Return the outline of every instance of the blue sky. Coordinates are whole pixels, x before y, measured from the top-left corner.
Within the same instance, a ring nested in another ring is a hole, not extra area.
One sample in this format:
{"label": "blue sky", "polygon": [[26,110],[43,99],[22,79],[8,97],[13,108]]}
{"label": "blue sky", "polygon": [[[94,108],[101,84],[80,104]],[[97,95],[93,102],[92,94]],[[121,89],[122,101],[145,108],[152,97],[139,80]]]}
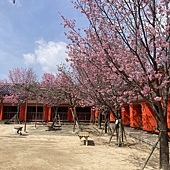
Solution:
{"label": "blue sky", "polygon": [[63,22],[60,16],[57,11],[58,11],[65,16],[70,19],[76,19],[78,23],[78,27],[84,25],[85,26],[86,21],[83,15],[80,15],[80,12],[74,8],[72,3],[68,0],[16,0],[16,4],[11,3],[14,0],[1,0],[0,3],[0,80],[8,77],[8,71],[12,69],[17,67],[21,67],[25,68],[32,67],[40,79],[44,72],[48,72],[55,73],[57,69],[56,65],[65,62],[65,58],[67,57],[65,45],[69,42],[64,34],[66,31],[61,24]]}

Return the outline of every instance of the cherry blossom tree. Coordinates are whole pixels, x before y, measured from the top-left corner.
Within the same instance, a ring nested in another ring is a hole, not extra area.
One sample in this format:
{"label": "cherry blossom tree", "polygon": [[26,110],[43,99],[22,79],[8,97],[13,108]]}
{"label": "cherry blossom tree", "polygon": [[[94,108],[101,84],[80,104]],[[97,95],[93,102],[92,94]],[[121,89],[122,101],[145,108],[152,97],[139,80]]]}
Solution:
{"label": "cherry blossom tree", "polygon": [[41,99],[45,105],[55,106],[63,101],[59,101],[61,100],[61,95],[59,89],[57,85],[57,80],[56,76],[58,76],[51,73],[44,73],[40,82],[41,88],[40,90],[44,93],[39,96],[43,98]]}
{"label": "cherry blossom tree", "polygon": [[[73,68],[75,69],[74,72],[77,72],[76,77],[79,82],[79,87],[82,93],[87,97],[85,101],[86,103],[89,102],[88,104],[96,106],[100,112],[99,111],[98,120],[98,127],[101,128],[100,115],[101,113],[104,117],[105,122],[104,125],[105,134],[107,131],[109,123],[109,119],[110,113],[115,117],[120,124],[115,127],[121,128],[117,131],[116,137],[117,135],[117,140],[118,146],[121,146],[124,142],[124,135],[121,135],[121,133],[124,133],[124,128],[121,122],[120,107],[124,104],[128,102],[128,100],[129,96],[132,100],[133,95],[129,93],[130,87],[118,76],[115,73],[111,72],[110,68],[105,68],[105,72],[104,73],[102,69],[102,64],[101,62],[97,63],[97,67],[95,64],[88,60],[83,60],[83,62],[80,61],[82,60],[75,60]],[[118,135],[118,132],[122,132],[120,133]],[[122,136],[121,138],[119,137]]]}
{"label": "cherry blossom tree", "polygon": [[44,73],[41,80],[40,85],[40,92],[38,96],[39,100],[40,101],[44,103],[44,105],[46,105],[52,107],[54,110],[55,114],[51,128],[53,128],[54,124],[59,120],[60,115],[58,113],[58,109],[59,105],[63,103],[63,95],[60,89],[57,85],[57,75],[55,75],[51,73]]}
{"label": "cherry blossom tree", "polygon": [[[73,132],[75,132],[75,127],[76,123],[79,129],[80,127],[80,126],[77,114],[76,113],[76,106],[79,105],[80,105],[80,97],[78,88],[78,84],[76,82],[74,78],[74,73],[68,70],[67,69],[65,65],[62,64],[57,66],[58,68],[58,72],[54,75],[49,73],[45,73],[42,77],[41,83],[40,83],[42,88],[43,94],[40,95],[41,99],[39,100],[43,101],[44,104],[52,106],[58,106],[61,104],[65,103],[69,104],[73,117],[74,117]],[[55,110],[56,114],[55,118],[57,115],[57,109],[56,112]]]}
{"label": "cherry blossom tree", "polygon": [[73,0],[76,9],[80,9],[82,13],[86,16],[89,23],[89,28],[76,30],[76,22],[68,20],[62,16],[65,22],[64,27],[70,28],[70,29],[67,35],[71,42],[68,47],[69,55],[73,64],[79,61],[88,60],[98,67],[98,63],[102,63],[101,68],[106,74],[106,69],[110,69],[114,73],[115,73],[131,87],[131,91],[128,93],[137,93],[146,101],[150,104],[154,112],[155,118],[156,118],[160,135],[160,169],[167,170],[169,167],[169,153],[168,136],[167,115],[167,111],[169,92],[169,81],[170,35],[170,2],[167,0],[131,0],[133,1],[125,0]]}
{"label": "cherry blossom tree", "polygon": [[[37,80],[36,75],[32,68],[24,69],[26,68],[15,68],[11,70],[9,70],[8,80],[7,80],[10,85],[11,83],[10,94],[11,95],[6,95],[5,98],[5,100],[7,100],[11,102],[12,103],[18,103],[18,107],[17,120],[18,118],[18,117],[20,105],[25,103],[27,109],[27,103],[28,99],[30,99],[32,95],[32,91],[30,91],[30,89]],[[25,115],[25,122],[24,131],[26,131],[26,122],[27,110],[26,108]]]}
{"label": "cherry blossom tree", "polygon": [[80,101],[85,97],[83,96],[82,96],[79,89],[79,85],[74,75],[75,75],[75,73],[67,68],[65,64],[60,64],[62,65],[58,65],[58,67],[57,82],[56,80],[57,85],[60,89],[64,96],[63,101],[64,99],[64,102],[69,104],[74,120],[73,128],[73,132],[75,132],[75,126],[77,123],[78,129],[81,129],[78,117],[76,111],[76,106],[80,106],[82,102]]}

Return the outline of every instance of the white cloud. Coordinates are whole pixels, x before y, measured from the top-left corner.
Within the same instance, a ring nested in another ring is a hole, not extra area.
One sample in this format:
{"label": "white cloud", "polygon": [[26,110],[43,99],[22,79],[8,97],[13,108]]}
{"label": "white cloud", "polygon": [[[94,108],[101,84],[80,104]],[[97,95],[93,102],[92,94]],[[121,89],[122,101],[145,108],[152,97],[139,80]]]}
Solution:
{"label": "white cloud", "polygon": [[34,54],[28,53],[30,54],[23,54],[25,64],[27,65],[34,64],[36,59]]}
{"label": "white cloud", "polygon": [[33,54],[29,53],[30,54],[23,54],[25,64],[29,65],[32,64],[39,64],[42,68],[43,71],[46,72],[56,73],[57,71],[57,67],[55,66],[62,63],[66,63],[65,58],[67,58],[66,50],[66,46],[67,44],[63,42],[57,42],[49,41],[51,42],[46,42],[42,39],[36,42],[37,47]]}

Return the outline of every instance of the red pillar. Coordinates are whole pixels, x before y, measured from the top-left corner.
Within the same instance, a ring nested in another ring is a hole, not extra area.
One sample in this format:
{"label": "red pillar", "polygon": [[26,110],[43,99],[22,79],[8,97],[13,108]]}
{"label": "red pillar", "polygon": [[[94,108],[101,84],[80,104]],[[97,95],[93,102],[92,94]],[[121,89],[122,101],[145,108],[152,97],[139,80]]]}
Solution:
{"label": "red pillar", "polygon": [[121,113],[122,121],[123,125],[127,125],[126,126],[130,125],[130,118],[129,105],[123,105],[121,108]]}
{"label": "red pillar", "polygon": [[20,108],[19,120],[22,121],[24,121],[25,115],[25,110],[26,108],[25,104],[23,105],[21,105]]}
{"label": "red pillar", "polygon": [[49,107],[48,110],[48,114],[47,121],[51,121],[51,107]]}
{"label": "red pillar", "polygon": [[94,114],[95,122],[98,121],[99,112],[98,108],[95,108]]}
{"label": "red pillar", "polygon": [[71,110],[70,106],[69,108],[68,106],[68,121],[73,121],[74,120],[73,117]]}
{"label": "red pillar", "polygon": [[142,116],[141,105],[139,104],[130,104],[129,108],[130,112],[130,127],[137,128],[142,128]]}
{"label": "red pillar", "polygon": [[[167,125],[170,130],[170,100],[168,101],[167,114]],[[170,136],[170,132],[168,132],[169,137]]]}
{"label": "red pillar", "polygon": [[52,120],[48,118],[51,118],[50,110],[51,108],[52,107],[44,106],[44,112],[43,121],[48,121]]}
{"label": "red pillar", "polygon": [[3,118],[3,105],[1,103],[0,108],[0,120],[4,119]]}
{"label": "red pillar", "polygon": [[115,118],[113,114],[112,113],[111,111],[110,114],[110,122],[115,122]]}
{"label": "red pillar", "polygon": [[94,117],[95,115],[95,120],[98,119],[99,112],[97,108],[95,110]]}
{"label": "red pillar", "polygon": [[141,103],[142,109],[142,127],[143,125],[142,129],[146,131],[154,132],[157,126],[156,120],[154,116],[154,114],[152,110],[152,109],[148,103],[144,102]]}

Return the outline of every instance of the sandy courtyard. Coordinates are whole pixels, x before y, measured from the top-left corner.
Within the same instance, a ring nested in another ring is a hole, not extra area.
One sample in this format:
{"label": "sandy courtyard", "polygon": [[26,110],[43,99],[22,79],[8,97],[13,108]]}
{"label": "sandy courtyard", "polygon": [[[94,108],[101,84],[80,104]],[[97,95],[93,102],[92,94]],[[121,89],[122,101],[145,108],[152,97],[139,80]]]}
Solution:
{"label": "sandy courtyard", "polygon": [[[111,146],[108,145],[109,137],[108,135],[95,135],[94,133],[90,133],[89,144],[88,146],[84,145],[84,141],[80,142],[77,134],[72,133],[72,125],[62,125],[61,130],[53,131],[46,131],[47,127],[38,124],[36,129],[33,124],[27,125],[27,133],[23,133],[23,135],[15,134],[13,131],[13,127],[18,125],[12,124],[8,125],[4,124],[0,124],[0,169],[3,170],[67,170],[139,170],[142,166],[144,162],[150,151],[151,147],[127,136],[128,145],[124,147],[118,147],[114,145],[115,137],[113,138]],[[155,150],[145,170],[151,170],[158,169],[158,163],[157,156],[159,151]],[[19,125],[25,127],[23,124]]]}

